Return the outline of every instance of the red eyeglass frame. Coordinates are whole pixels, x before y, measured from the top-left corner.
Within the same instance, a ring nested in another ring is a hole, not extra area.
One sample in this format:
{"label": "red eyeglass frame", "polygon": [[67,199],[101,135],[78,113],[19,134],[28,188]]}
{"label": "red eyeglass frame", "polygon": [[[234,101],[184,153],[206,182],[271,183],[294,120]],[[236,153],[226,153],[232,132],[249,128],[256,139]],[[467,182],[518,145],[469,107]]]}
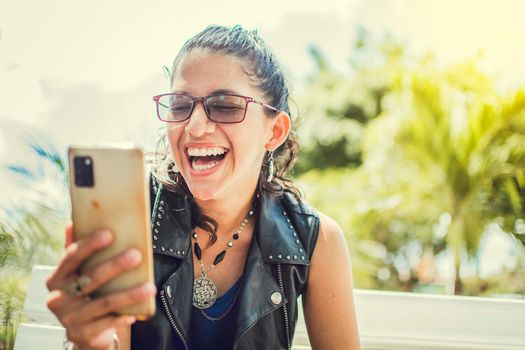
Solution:
{"label": "red eyeglass frame", "polygon": [[[188,120],[191,116],[198,102],[202,102],[204,110],[207,117],[210,121],[218,123],[230,124],[241,123],[245,118],[249,103],[253,103],[258,104],[271,110],[275,113],[279,113],[278,109],[263,102],[254,99],[254,98],[246,96],[234,94],[221,94],[205,96],[192,96],[188,94],[180,93],[166,93],[158,95],[152,97],[155,102],[156,104],[157,115],[158,119],[164,122],[171,123],[179,123]],[[242,98],[245,100],[245,105],[243,117],[240,121],[229,122],[219,121],[214,120],[210,118],[208,109],[206,105],[205,100],[211,97],[216,97],[218,96],[230,96]],[[192,107],[188,115],[188,117],[182,120],[174,121],[163,120],[160,116],[159,106],[161,105],[159,99],[165,96],[183,96],[188,97],[192,99]]]}

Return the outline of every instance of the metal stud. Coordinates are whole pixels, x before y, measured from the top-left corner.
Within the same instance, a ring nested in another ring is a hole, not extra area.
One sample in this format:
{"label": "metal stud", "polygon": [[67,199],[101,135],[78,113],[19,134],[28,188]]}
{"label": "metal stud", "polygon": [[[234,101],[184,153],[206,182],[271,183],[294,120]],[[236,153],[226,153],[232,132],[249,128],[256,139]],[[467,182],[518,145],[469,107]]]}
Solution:
{"label": "metal stud", "polygon": [[291,225],[288,226],[290,227],[288,228],[293,229],[293,226]]}
{"label": "metal stud", "polygon": [[293,257],[295,261],[297,259],[297,255],[295,255]]}
{"label": "metal stud", "polygon": [[157,233],[159,232],[158,229],[154,229],[154,232]]}
{"label": "metal stud", "polygon": [[301,256],[301,259],[304,260],[305,260],[305,256]]}
{"label": "metal stud", "polygon": [[272,303],[276,305],[280,304],[282,300],[282,296],[280,292],[275,292],[271,294],[270,298]]}
{"label": "metal stud", "polygon": [[299,239],[296,239],[297,240],[295,241],[298,245],[300,243]]}
{"label": "metal stud", "polygon": [[286,258],[288,260],[292,259],[291,258],[290,255],[287,255]]}
{"label": "metal stud", "polygon": [[159,214],[157,216],[159,219],[163,217],[161,216],[163,215]]}
{"label": "metal stud", "polygon": [[167,249],[165,247],[161,247],[161,250],[164,251]]}
{"label": "metal stud", "polygon": [[180,250],[178,250],[177,249],[176,254],[179,254],[180,256]]}
{"label": "metal stud", "polygon": [[153,238],[155,240],[157,240],[158,239],[156,235],[154,235]]}
{"label": "metal stud", "polygon": [[303,249],[301,248],[300,247],[299,252],[303,252]]}
{"label": "metal stud", "polygon": [[185,251],[181,251],[181,254],[184,255],[185,255]]}
{"label": "metal stud", "polygon": [[273,259],[273,255],[269,255],[269,259]]}
{"label": "metal stud", "polygon": [[230,240],[227,244],[227,246],[231,248],[232,246],[233,248],[233,242],[231,241]]}
{"label": "metal stud", "polygon": [[156,249],[156,245],[151,246],[155,249]]}
{"label": "metal stud", "polygon": [[161,199],[160,204],[163,205],[164,203],[163,199],[162,201]]}
{"label": "metal stud", "polygon": [[283,215],[286,216],[287,216],[287,214],[284,210],[283,212]]}
{"label": "metal stud", "polygon": [[254,214],[253,210],[250,210],[249,214],[250,216]]}
{"label": "metal stud", "polygon": [[280,259],[282,258],[282,255],[280,254],[279,253],[277,257]]}
{"label": "metal stud", "polygon": [[160,226],[160,224],[157,220],[156,225],[159,226]]}
{"label": "metal stud", "polygon": [[173,252],[173,249],[171,248],[168,249],[170,250],[168,251]]}
{"label": "metal stud", "polygon": [[290,223],[290,219],[287,218],[286,220],[289,224]]}
{"label": "metal stud", "polygon": [[172,287],[168,285],[166,288],[166,293],[171,300],[172,297]]}

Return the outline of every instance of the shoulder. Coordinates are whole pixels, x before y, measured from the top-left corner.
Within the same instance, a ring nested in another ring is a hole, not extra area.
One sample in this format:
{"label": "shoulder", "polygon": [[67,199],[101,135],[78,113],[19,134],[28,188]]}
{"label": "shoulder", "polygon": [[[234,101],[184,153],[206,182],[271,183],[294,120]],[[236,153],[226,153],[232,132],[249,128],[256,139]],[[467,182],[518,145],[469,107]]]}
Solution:
{"label": "shoulder", "polygon": [[[345,289],[351,287],[351,264],[349,250],[345,236],[341,227],[334,219],[323,213],[319,213],[320,223],[318,240],[312,255],[310,266],[310,272],[307,284],[307,291],[317,291],[328,285],[338,289],[341,293],[346,295]],[[318,296],[323,294],[322,293],[315,292],[306,294]]]}
{"label": "shoulder", "polygon": [[341,227],[334,219],[327,215],[321,212],[318,212],[319,220],[320,220],[319,227],[319,239],[322,241],[335,241],[340,242],[345,241],[344,235],[343,231]]}
{"label": "shoulder", "polygon": [[318,212],[319,220],[319,230],[317,242],[313,257],[314,263],[321,259],[328,259],[333,252],[338,252],[344,255],[346,255],[348,251],[347,243],[341,226],[331,217],[321,212]]}

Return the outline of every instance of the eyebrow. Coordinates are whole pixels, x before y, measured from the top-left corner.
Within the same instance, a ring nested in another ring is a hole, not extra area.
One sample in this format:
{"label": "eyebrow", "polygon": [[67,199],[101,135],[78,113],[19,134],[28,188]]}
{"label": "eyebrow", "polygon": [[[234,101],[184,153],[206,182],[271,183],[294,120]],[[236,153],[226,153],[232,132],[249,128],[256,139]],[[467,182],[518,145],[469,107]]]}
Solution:
{"label": "eyebrow", "polygon": [[[236,91],[229,89],[217,89],[210,93],[208,96],[211,96],[225,94],[229,94],[240,95],[240,93]],[[175,93],[179,93],[189,95],[191,95],[188,91],[184,90],[176,90],[172,92]]]}

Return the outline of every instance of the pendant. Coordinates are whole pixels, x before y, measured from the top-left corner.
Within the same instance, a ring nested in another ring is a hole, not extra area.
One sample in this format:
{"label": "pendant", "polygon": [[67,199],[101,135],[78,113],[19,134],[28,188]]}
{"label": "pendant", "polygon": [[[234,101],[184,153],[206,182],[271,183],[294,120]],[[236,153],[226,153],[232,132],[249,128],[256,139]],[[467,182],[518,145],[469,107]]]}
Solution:
{"label": "pendant", "polygon": [[193,295],[193,305],[200,309],[206,309],[212,306],[216,300],[217,294],[217,289],[213,281],[208,278],[204,275],[194,280]]}

